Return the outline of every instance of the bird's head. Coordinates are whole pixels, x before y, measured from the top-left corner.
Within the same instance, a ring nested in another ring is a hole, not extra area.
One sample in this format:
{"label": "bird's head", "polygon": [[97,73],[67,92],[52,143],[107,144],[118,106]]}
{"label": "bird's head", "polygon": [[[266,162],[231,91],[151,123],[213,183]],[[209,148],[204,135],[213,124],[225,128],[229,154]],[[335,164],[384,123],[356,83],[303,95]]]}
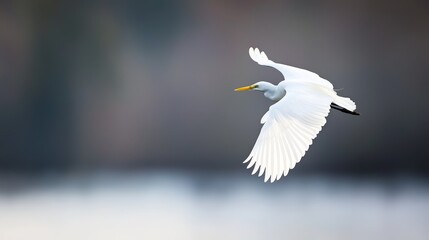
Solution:
{"label": "bird's head", "polygon": [[262,81],[261,81],[254,84],[248,86],[237,88],[233,91],[247,91],[251,90],[262,91],[264,92],[273,89],[274,85],[268,82]]}

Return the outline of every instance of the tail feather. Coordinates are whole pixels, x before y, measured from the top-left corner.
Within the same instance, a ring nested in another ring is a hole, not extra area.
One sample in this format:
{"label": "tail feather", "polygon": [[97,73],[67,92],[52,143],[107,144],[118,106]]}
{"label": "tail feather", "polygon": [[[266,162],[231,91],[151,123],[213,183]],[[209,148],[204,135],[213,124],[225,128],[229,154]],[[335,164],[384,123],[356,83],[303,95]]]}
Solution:
{"label": "tail feather", "polygon": [[356,104],[349,98],[338,96],[334,99],[334,103],[352,112],[356,110]]}
{"label": "tail feather", "polygon": [[359,115],[361,114],[355,111],[350,111],[342,107],[341,107],[334,103],[331,103],[331,108],[335,109],[348,114],[355,115]]}

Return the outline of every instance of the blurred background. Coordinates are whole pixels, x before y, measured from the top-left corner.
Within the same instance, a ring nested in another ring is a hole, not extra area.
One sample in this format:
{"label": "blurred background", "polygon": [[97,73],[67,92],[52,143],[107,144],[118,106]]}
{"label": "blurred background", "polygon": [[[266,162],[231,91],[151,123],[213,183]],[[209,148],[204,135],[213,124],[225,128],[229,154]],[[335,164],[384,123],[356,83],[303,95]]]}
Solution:
{"label": "blurred background", "polygon": [[[6,0],[0,2],[0,239],[316,239],[426,239],[429,233],[429,150],[428,73],[429,55],[429,1],[337,1],[243,1],[151,0],[97,1]],[[257,65],[248,57],[248,49],[252,46],[263,50],[275,61],[312,70],[328,80],[357,103],[361,116],[357,117],[332,111],[323,130],[303,159],[288,176],[273,184],[264,184],[262,179],[252,176],[242,163],[249,153],[260,131],[259,120],[272,103],[257,93],[235,93],[232,89],[262,80],[278,83],[283,77],[276,70]]]}

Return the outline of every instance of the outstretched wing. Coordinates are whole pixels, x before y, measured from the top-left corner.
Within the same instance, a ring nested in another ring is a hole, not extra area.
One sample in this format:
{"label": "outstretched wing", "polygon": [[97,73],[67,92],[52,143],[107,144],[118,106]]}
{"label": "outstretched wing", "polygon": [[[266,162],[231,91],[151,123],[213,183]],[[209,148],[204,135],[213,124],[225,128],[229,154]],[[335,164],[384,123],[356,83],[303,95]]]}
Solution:
{"label": "outstretched wing", "polygon": [[260,65],[273,67],[274,68],[281,72],[285,79],[287,81],[291,79],[300,79],[304,82],[309,82],[327,87],[328,88],[333,89],[333,85],[328,81],[322,78],[315,73],[307,70],[282,64],[276,63],[269,59],[265,53],[257,48],[253,49],[252,46],[249,50],[249,54],[252,60],[256,61]]}
{"label": "outstretched wing", "polygon": [[335,92],[328,88],[310,83],[303,83],[300,81],[284,81],[279,84],[279,87],[285,87],[287,94],[282,99],[270,107],[269,111],[264,115],[261,121],[264,125],[250,154],[244,163],[249,162],[248,168],[254,166],[253,175],[259,170],[259,177],[265,172],[265,181],[271,178],[271,182],[280,179],[282,175],[286,176],[289,170],[294,168],[295,164],[302,158],[314,139],[320,131],[322,127],[326,122],[326,116],[328,115]]}

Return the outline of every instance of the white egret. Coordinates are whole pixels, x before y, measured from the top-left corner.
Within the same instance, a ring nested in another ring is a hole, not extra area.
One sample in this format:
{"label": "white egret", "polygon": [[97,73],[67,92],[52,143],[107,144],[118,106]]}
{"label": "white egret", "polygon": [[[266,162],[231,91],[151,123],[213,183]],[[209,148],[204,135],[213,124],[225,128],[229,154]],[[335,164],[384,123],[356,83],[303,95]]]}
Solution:
{"label": "white egret", "polygon": [[294,168],[307,151],[313,140],[321,130],[322,126],[326,123],[326,119],[331,107],[346,113],[357,115],[355,102],[348,98],[338,96],[330,82],[316,74],[310,71],[274,62],[269,59],[263,51],[260,52],[258,48],[249,48],[249,56],[260,65],[273,67],[281,72],[285,80],[281,81],[277,86],[270,83],[262,81],[248,86],[235,89],[235,91],[244,91],[251,90],[262,91],[265,97],[276,102],[269,109],[261,119],[262,129],[250,154],[244,162],[245,163],[249,162],[247,169],[254,166],[252,175],[256,173],[259,168],[259,177],[265,172],[265,182],[270,179],[273,182],[288,174],[289,170]]}

